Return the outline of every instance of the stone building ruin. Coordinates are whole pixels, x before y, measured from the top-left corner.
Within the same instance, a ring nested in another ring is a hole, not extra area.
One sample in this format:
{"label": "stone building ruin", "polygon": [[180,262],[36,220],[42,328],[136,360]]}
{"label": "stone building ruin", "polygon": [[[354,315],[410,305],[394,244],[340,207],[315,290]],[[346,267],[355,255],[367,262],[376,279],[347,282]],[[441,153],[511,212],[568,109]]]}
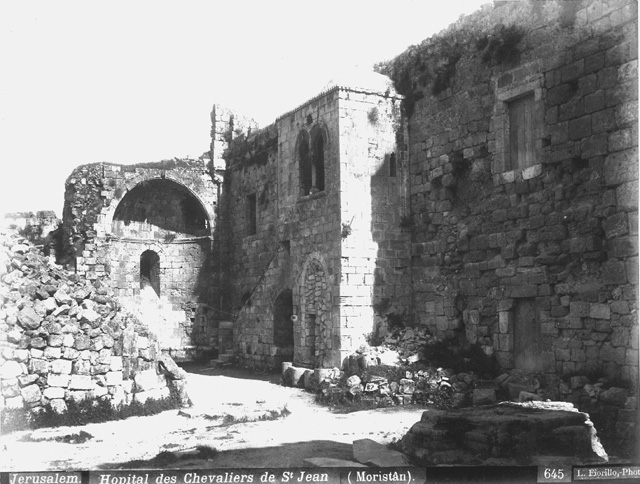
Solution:
{"label": "stone building ruin", "polygon": [[209,324],[206,320],[209,283],[203,274],[210,267],[213,249],[212,238],[218,194],[216,179],[199,161],[174,160],[166,170],[167,163],[153,164],[149,167],[135,168],[102,163],[78,167],[67,180],[64,214],[67,250],[74,253],[76,270],[90,280],[107,279],[123,304],[133,310],[143,304],[147,309],[150,328],[155,331],[162,347],[179,358],[192,357],[195,350],[192,341],[206,342]]}
{"label": "stone building ruin", "polygon": [[131,167],[102,164],[80,166],[68,179],[64,219],[69,248],[76,244],[77,270],[88,277],[109,280],[123,300],[135,301],[151,290],[165,319],[156,326],[161,344],[177,358],[193,358],[209,349],[233,353],[244,364],[274,367],[285,361],[311,368],[339,367],[350,353],[394,322],[425,327],[437,338],[460,338],[494,356],[502,368],[559,376],[591,371],[638,383],[637,99],[637,4],[629,0],[602,1],[494,2],[378,68],[383,73],[337,81],[310,100],[278,117],[273,124],[261,129],[216,104],[212,113],[212,148],[205,158]]}

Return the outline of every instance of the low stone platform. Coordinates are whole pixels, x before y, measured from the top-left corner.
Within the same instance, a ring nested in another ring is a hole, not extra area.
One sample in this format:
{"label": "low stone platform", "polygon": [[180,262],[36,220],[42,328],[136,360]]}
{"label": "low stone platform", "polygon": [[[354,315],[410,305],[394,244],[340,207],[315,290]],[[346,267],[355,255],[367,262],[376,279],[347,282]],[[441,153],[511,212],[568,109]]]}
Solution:
{"label": "low stone platform", "polygon": [[573,465],[603,463],[608,461],[608,457],[597,436],[588,414],[578,412],[572,404],[563,402],[537,402],[515,403],[506,402],[499,404],[453,410],[426,410],[420,419],[401,440],[402,451],[417,465],[433,466],[442,465],[544,465],[552,463],[561,463]]}

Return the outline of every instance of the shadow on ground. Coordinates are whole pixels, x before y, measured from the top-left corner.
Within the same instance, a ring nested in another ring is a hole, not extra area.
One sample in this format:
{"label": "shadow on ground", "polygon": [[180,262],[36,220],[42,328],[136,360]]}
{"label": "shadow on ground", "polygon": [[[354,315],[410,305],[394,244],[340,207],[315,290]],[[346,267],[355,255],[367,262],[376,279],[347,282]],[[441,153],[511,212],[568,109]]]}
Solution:
{"label": "shadow on ground", "polygon": [[275,370],[260,372],[256,372],[241,368],[229,366],[219,366],[213,367],[198,363],[181,363],[180,366],[189,373],[210,376],[222,376],[241,379],[265,381],[275,384],[281,385],[281,373]]}
{"label": "shadow on ground", "polygon": [[352,445],[328,440],[322,440],[304,442],[288,443],[277,446],[258,448],[249,448],[223,451],[219,452],[209,448],[198,448],[177,453],[169,452],[162,452],[152,459],[131,461],[115,465],[102,465],[99,469],[137,469],[160,468],[182,469],[187,468],[236,468],[240,465],[247,468],[288,467],[304,467],[309,465],[304,459],[316,457],[321,457],[345,460],[353,460],[353,454]]}

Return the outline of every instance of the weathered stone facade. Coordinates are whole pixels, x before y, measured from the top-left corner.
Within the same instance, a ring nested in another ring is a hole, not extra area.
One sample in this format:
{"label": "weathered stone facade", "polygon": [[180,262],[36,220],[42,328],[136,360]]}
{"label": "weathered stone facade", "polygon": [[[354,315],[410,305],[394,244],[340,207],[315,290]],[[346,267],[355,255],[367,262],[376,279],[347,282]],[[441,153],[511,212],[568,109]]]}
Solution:
{"label": "weathered stone facade", "polygon": [[91,279],[107,276],[122,298],[139,298],[144,285],[191,316],[156,327],[166,347],[221,346],[217,328],[234,328],[233,351],[244,364],[273,367],[286,360],[303,367],[337,367],[365,341],[380,337],[391,324],[419,325],[438,338],[458,338],[495,356],[502,368],[549,375],[596,374],[638,383],[637,104],[637,4],[631,0],[607,1],[495,2],[378,68],[394,81],[379,75],[338,82],[260,131],[254,124],[214,105],[209,168],[199,161],[186,166],[125,168],[104,164],[79,167],[68,180],[65,219],[70,240],[80,234],[78,270]]}
{"label": "weathered stone facade", "polygon": [[[382,67],[405,97],[403,119],[385,89],[363,92],[352,85],[334,88],[278,119],[272,128],[270,147],[261,159],[258,138],[249,137],[249,147],[229,150],[228,193],[235,205],[228,219],[236,221],[257,216],[257,232],[245,232],[253,222],[238,225],[230,240],[243,242],[231,251],[232,273],[241,277],[229,279],[242,308],[236,325],[238,352],[247,360],[272,364],[278,351],[270,341],[273,302],[280,290],[293,289],[294,337],[293,361],[304,366],[341,365],[345,349],[357,347],[376,328],[374,311],[426,327],[438,338],[460,337],[496,356],[502,368],[563,375],[595,371],[634,382],[638,380],[637,269],[637,19],[635,3],[622,0],[615,2],[498,2],[466,18]],[[313,140],[314,130],[326,133],[323,188],[309,194],[300,190],[306,186],[300,140]],[[315,361],[302,353],[326,354],[326,348],[308,342],[319,336],[342,351],[329,360]],[[334,321],[331,327],[316,314],[323,303]],[[247,209],[257,192],[257,208]]]}
{"label": "weathered stone facade", "polygon": [[[596,372],[638,382],[637,103],[637,3],[623,0],[611,2],[502,2],[463,19],[416,50],[408,52],[387,66],[395,78],[402,73],[415,82],[409,95],[416,101],[408,122],[411,207],[413,220],[412,271],[416,324],[427,325],[437,337],[463,335],[497,357],[501,366],[533,372],[565,374]],[[427,70],[442,54],[446,63],[455,59],[455,71]]]}
{"label": "weathered stone facade", "polygon": [[2,304],[0,312],[2,334],[6,336],[0,343],[0,409],[27,409],[37,412],[49,407],[58,412],[64,412],[69,402],[87,399],[105,399],[116,407],[134,402],[144,403],[149,398],[160,399],[169,398],[171,394],[187,399],[182,375],[161,371],[175,367],[171,359],[161,354],[157,338],[134,317],[119,306],[111,289],[100,281],[85,281],[55,266],[32,246],[24,243],[22,238],[3,233],[0,248],[0,297]]}
{"label": "weathered stone facade", "polygon": [[178,358],[193,357],[198,347],[210,347],[212,334],[210,295],[208,291],[215,285],[212,279],[215,213],[218,195],[217,179],[201,160],[174,160],[169,162],[130,167],[102,163],[78,167],[67,180],[64,215],[66,249],[75,256],[76,272],[90,280],[107,279],[123,304],[133,309],[142,303],[163,315],[149,322],[151,328],[158,336],[162,348]]}
{"label": "weathered stone facade", "polygon": [[[236,326],[236,351],[243,360],[252,364],[273,366],[282,361],[292,361],[302,366],[323,368],[337,366],[376,329],[374,306],[409,314],[409,237],[399,227],[405,204],[401,153],[396,153],[396,131],[400,126],[399,99],[384,76],[372,74],[372,78],[359,83],[332,86],[315,98],[279,118],[275,124],[248,137],[233,141],[227,153],[229,161],[222,209],[229,226],[223,231],[228,237],[226,259],[230,264],[226,282],[235,292],[229,300],[229,310],[239,310]],[[286,325],[282,320],[293,317],[287,346],[280,346],[274,338],[276,328]],[[291,292],[290,307],[284,312],[275,304],[280,294]],[[274,320],[277,307],[280,321]]]}

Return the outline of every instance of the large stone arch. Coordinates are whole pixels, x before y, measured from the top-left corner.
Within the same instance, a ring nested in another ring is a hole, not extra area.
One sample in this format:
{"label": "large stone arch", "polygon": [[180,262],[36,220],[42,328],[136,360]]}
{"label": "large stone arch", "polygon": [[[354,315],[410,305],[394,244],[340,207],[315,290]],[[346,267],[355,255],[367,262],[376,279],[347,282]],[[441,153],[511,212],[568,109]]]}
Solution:
{"label": "large stone arch", "polygon": [[[210,344],[214,317],[207,309],[216,281],[213,275],[215,264],[214,239],[221,180],[213,175],[202,160],[176,159],[136,166],[101,163],[82,165],[74,170],[66,182],[64,216],[65,242],[69,247],[73,242],[73,254],[77,272],[91,280],[102,280],[114,290],[122,304],[133,310],[138,310],[142,301],[154,316],[143,320],[159,336],[164,349],[170,350],[173,356],[180,359],[193,357],[198,348]],[[166,201],[164,209],[148,212],[145,207],[161,206]],[[147,251],[155,252],[158,257],[142,256]],[[155,200],[147,195],[155,190],[158,194]],[[145,283],[152,275],[156,286]]]}
{"label": "large stone arch", "polygon": [[113,199],[102,224],[107,240],[107,255],[111,272],[111,280],[121,297],[136,297],[143,288],[142,254],[151,250],[161,255],[156,293],[176,308],[199,300],[201,295],[199,285],[200,273],[211,254],[211,247],[213,223],[207,206],[193,190],[167,173],[139,174],[123,183],[118,197]]}
{"label": "large stone arch", "polygon": [[145,184],[161,181],[173,183],[186,192],[198,204],[199,208],[203,210],[206,216],[208,230],[206,235],[213,238],[215,225],[215,209],[213,205],[205,202],[204,197],[191,187],[184,183],[176,174],[169,172],[162,172],[160,173],[141,173],[121,183],[118,187],[119,196],[114,197],[100,218],[102,223],[100,224],[105,235],[109,236],[113,236],[113,222],[119,207],[121,207],[122,202],[129,198],[134,191],[144,188]]}

